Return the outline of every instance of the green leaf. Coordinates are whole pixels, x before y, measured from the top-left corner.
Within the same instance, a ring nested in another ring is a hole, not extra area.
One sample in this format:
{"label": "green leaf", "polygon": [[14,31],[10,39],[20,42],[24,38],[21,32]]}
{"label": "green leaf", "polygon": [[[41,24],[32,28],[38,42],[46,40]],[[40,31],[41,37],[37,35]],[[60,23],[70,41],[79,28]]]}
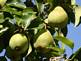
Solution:
{"label": "green leaf", "polygon": [[[16,8],[12,8],[9,5],[6,5],[2,10],[0,10],[1,11],[5,13],[5,12],[8,13],[8,15],[5,15],[5,17],[10,17],[10,15],[13,16],[13,15],[21,15],[21,11],[17,11],[17,9]],[[11,14],[9,15],[9,14]],[[8,15],[9,15],[9,16]]]}
{"label": "green leaf", "polygon": [[76,0],[71,0],[71,5],[76,5]]}
{"label": "green leaf", "polygon": [[54,1],[52,0],[47,0],[47,3],[52,3]]}
{"label": "green leaf", "polygon": [[[0,32],[3,27],[3,25],[0,25]],[[2,31],[0,34],[0,37],[3,33]]]}
{"label": "green leaf", "polygon": [[49,46],[51,47],[46,47],[46,49],[51,50],[46,54],[49,56],[59,56],[63,54],[64,54],[65,50],[61,48],[57,47],[55,47]]}
{"label": "green leaf", "polygon": [[26,5],[22,3],[16,3],[18,2],[14,3],[6,4],[10,6],[19,8],[24,9],[26,8]]}
{"label": "green leaf", "polygon": [[37,2],[37,0],[35,0],[35,3],[37,7],[38,11],[38,12],[42,13],[44,10],[44,4]]}
{"label": "green leaf", "polygon": [[0,23],[3,23],[5,21],[3,13],[0,13]]}
{"label": "green leaf", "polygon": [[30,28],[34,28],[38,29],[41,28],[40,25],[41,24],[44,22],[42,21],[41,17],[37,17],[34,21],[32,21],[29,27]]}
{"label": "green leaf", "polygon": [[34,32],[34,34],[35,36],[38,32],[39,31],[44,28],[45,25],[42,23],[43,24],[39,24],[39,26],[35,28],[33,28]]}
{"label": "green leaf", "polygon": [[28,13],[36,14],[36,12],[34,12],[32,8],[27,7],[27,8],[23,10],[23,15],[28,15]]}
{"label": "green leaf", "polygon": [[57,52],[51,52],[49,53],[55,56],[60,56],[61,54]]}
{"label": "green leaf", "polygon": [[29,46],[28,53],[26,54],[26,58],[32,51],[32,47],[30,43],[29,42]]}
{"label": "green leaf", "polygon": [[21,2],[21,0],[7,0],[7,3],[14,3]]}
{"label": "green leaf", "polygon": [[80,21],[81,13],[81,6],[79,6],[75,8],[75,27],[79,25]]}
{"label": "green leaf", "polygon": [[45,3],[48,4],[49,8],[48,10],[50,13],[52,9],[53,10],[56,5],[58,5],[58,1],[60,0],[45,0]]}
{"label": "green leaf", "polygon": [[23,11],[21,15],[22,16],[15,16],[15,17],[17,24],[17,25],[21,26],[25,29],[32,23],[30,22],[36,18],[36,15],[35,14],[37,13],[30,10],[32,9],[28,8],[24,10]]}
{"label": "green leaf", "polygon": [[4,27],[6,28],[1,28],[0,31],[0,36],[3,35],[4,32],[8,30],[8,27]]}
{"label": "green leaf", "polygon": [[54,3],[55,0],[45,0],[46,3],[50,4]]}
{"label": "green leaf", "polygon": [[73,61],[76,59],[78,59],[80,61],[81,59],[81,49],[80,47],[77,51],[70,56],[70,59]]}
{"label": "green leaf", "polygon": [[1,28],[0,33],[2,33],[8,30],[8,27],[6,27],[2,29]]}
{"label": "green leaf", "polygon": [[47,49],[52,50],[57,52],[64,53],[64,49],[57,47],[46,47]]}
{"label": "green leaf", "polygon": [[70,40],[64,37],[58,36],[57,36],[53,38],[62,42],[68,46],[73,49],[74,48],[74,44],[73,41]]}
{"label": "green leaf", "polygon": [[3,28],[3,25],[0,25],[0,28]]}

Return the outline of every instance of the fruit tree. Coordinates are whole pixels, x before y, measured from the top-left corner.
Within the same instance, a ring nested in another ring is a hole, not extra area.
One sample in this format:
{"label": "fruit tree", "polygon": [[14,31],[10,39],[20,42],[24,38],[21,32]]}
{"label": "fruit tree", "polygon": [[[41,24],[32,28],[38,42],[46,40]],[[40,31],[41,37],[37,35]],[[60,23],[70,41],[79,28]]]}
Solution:
{"label": "fruit tree", "polygon": [[79,58],[80,53],[81,49],[78,50],[68,58],[67,57],[66,53],[65,55],[66,48],[65,50],[65,46],[67,46],[72,49],[74,48],[74,44],[73,41],[67,38],[68,30],[67,26],[71,23],[73,23],[75,28],[76,27],[79,26],[80,22],[81,23],[80,19],[81,15],[81,6],[77,5],[75,0],[0,0],[0,52],[2,52],[4,48],[6,51],[4,55],[5,56],[0,56],[0,61],[9,61],[6,59],[10,59],[12,61],[61,61],[59,60],[66,61],[80,61],[81,59],[81,58]]}

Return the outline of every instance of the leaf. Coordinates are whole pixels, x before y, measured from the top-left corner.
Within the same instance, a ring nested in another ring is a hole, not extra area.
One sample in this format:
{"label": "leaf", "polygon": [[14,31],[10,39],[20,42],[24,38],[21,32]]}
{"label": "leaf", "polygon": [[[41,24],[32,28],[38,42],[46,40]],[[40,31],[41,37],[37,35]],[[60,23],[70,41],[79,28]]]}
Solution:
{"label": "leaf", "polygon": [[3,25],[0,25],[0,28],[3,28]]}
{"label": "leaf", "polygon": [[35,36],[38,32],[39,31],[44,28],[44,24],[39,24],[39,26],[35,28],[33,28],[34,32],[34,34]]}
{"label": "leaf", "polygon": [[32,51],[32,47],[30,43],[29,42],[29,46],[28,53],[26,54],[26,58]]}
{"label": "leaf", "polygon": [[81,6],[79,6],[75,8],[75,27],[79,25],[80,21],[81,13]]}
{"label": "leaf", "polygon": [[[3,27],[3,25],[0,25],[0,31]],[[3,33],[2,31],[0,34],[0,37]]]}
{"label": "leaf", "polygon": [[73,41],[70,40],[64,37],[58,36],[57,36],[53,38],[62,42],[68,46],[72,49],[74,48],[74,44]]}
{"label": "leaf", "polygon": [[0,23],[3,23],[5,21],[3,13],[0,13]]}
{"label": "leaf", "polygon": [[51,50],[62,53],[64,52],[64,49],[57,47],[45,47],[50,50]]}
{"label": "leaf", "polygon": [[55,56],[60,56],[61,54],[57,52],[51,52],[49,53]]}
{"label": "leaf", "polygon": [[29,8],[28,8],[24,10],[23,11],[21,16],[15,16],[16,21],[17,25],[21,26],[25,29],[32,23],[30,22],[36,18],[36,14],[35,16],[36,12],[34,12]]}
{"label": "leaf", "polygon": [[4,18],[13,18],[13,15],[21,15],[21,11],[17,11],[17,9],[16,8],[12,8],[8,5],[7,5],[2,9],[0,11],[4,12]]}
{"label": "leaf", "polygon": [[43,23],[43,22],[41,18],[37,16],[35,20],[31,22],[30,26],[28,27],[31,28],[36,28],[36,29],[41,27],[39,25]]}
{"label": "leaf", "polygon": [[44,10],[44,4],[37,2],[37,0],[35,0],[35,3],[37,7],[38,11],[38,12],[42,13]]}
{"label": "leaf", "polygon": [[26,7],[26,5],[25,4],[16,2],[17,3],[10,3],[6,5],[10,6],[15,7],[23,9],[27,8]]}
{"label": "leaf", "polygon": [[81,59],[81,49],[80,47],[77,51],[70,56],[70,59],[73,61],[76,59],[78,59],[80,61]]}
{"label": "leaf", "polygon": [[6,28],[1,28],[0,31],[0,36],[2,36],[4,32],[8,30],[8,27],[4,27]]}
{"label": "leaf", "polygon": [[[53,10],[56,5],[58,5],[58,0],[45,0],[46,4],[50,5],[49,6],[48,12],[49,11],[50,13],[52,9]],[[60,2],[60,1],[59,0],[59,2]]]}
{"label": "leaf", "polygon": [[50,4],[54,3],[55,0],[45,0],[46,3]]}
{"label": "leaf", "polygon": [[52,0],[47,0],[48,3],[52,3],[54,1]]}
{"label": "leaf", "polygon": [[21,2],[21,0],[7,0],[7,3],[12,3]]}
{"label": "leaf", "polygon": [[76,5],[76,0],[71,0],[71,5]]}
{"label": "leaf", "polygon": [[8,27],[6,27],[2,29],[1,28],[0,33],[2,33],[8,30]]}

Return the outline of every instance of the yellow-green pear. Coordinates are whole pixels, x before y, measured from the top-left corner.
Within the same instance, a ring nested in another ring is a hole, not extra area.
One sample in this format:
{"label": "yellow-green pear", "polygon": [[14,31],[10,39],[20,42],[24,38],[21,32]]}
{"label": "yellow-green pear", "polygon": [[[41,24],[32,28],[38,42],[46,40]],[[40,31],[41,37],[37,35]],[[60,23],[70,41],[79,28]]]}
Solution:
{"label": "yellow-green pear", "polygon": [[27,37],[23,34],[18,33],[14,35],[10,38],[9,45],[9,47],[13,50],[19,51],[17,52],[21,54],[24,53],[28,48],[28,41]]}
{"label": "yellow-green pear", "polygon": [[43,49],[43,53],[45,50],[45,52],[49,52],[47,51],[48,49],[47,48],[48,46],[53,44],[53,38],[51,34],[47,29],[46,31],[39,35],[36,40],[34,44],[34,47],[37,49],[41,49],[41,52]]}
{"label": "yellow-green pear", "polygon": [[3,7],[7,0],[0,0],[0,7]]}
{"label": "yellow-green pear", "polygon": [[65,27],[68,21],[68,16],[66,12],[61,6],[58,6],[54,8],[54,10],[49,13],[48,18],[48,24],[52,27],[56,27],[61,28]]}

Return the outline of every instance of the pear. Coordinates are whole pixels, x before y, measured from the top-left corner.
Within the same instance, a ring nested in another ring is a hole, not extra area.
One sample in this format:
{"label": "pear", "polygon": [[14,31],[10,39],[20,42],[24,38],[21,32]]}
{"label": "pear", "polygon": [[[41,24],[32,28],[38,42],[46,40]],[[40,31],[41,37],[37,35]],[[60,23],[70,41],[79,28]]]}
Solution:
{"label": "pear", "polygon": [[48,18],[48,23],[51,27],[64,28],[66,25],[68,21],[68,16],[66,12],[61,6],[58,6],[54,8],[54,10],[49,13]]}
{"label": "pear", "polygon": [[34,46],[37,50],[38,48],[40,52],[40,48],[42,52],[43,51],[45,53],[49,51],[47,48],[49,45],[53,45],[53,38],[51,34],[47,29],[46,31],[39,35],[36,40],[34,44]]}
{"label": "pear", "polygon": [[24,53],[28,48],[28,41],[27,37],[23,34],[18,33],[14,35],[10,38],[9,45],[9,47],[13,50],[15,50],[20,54]]}

